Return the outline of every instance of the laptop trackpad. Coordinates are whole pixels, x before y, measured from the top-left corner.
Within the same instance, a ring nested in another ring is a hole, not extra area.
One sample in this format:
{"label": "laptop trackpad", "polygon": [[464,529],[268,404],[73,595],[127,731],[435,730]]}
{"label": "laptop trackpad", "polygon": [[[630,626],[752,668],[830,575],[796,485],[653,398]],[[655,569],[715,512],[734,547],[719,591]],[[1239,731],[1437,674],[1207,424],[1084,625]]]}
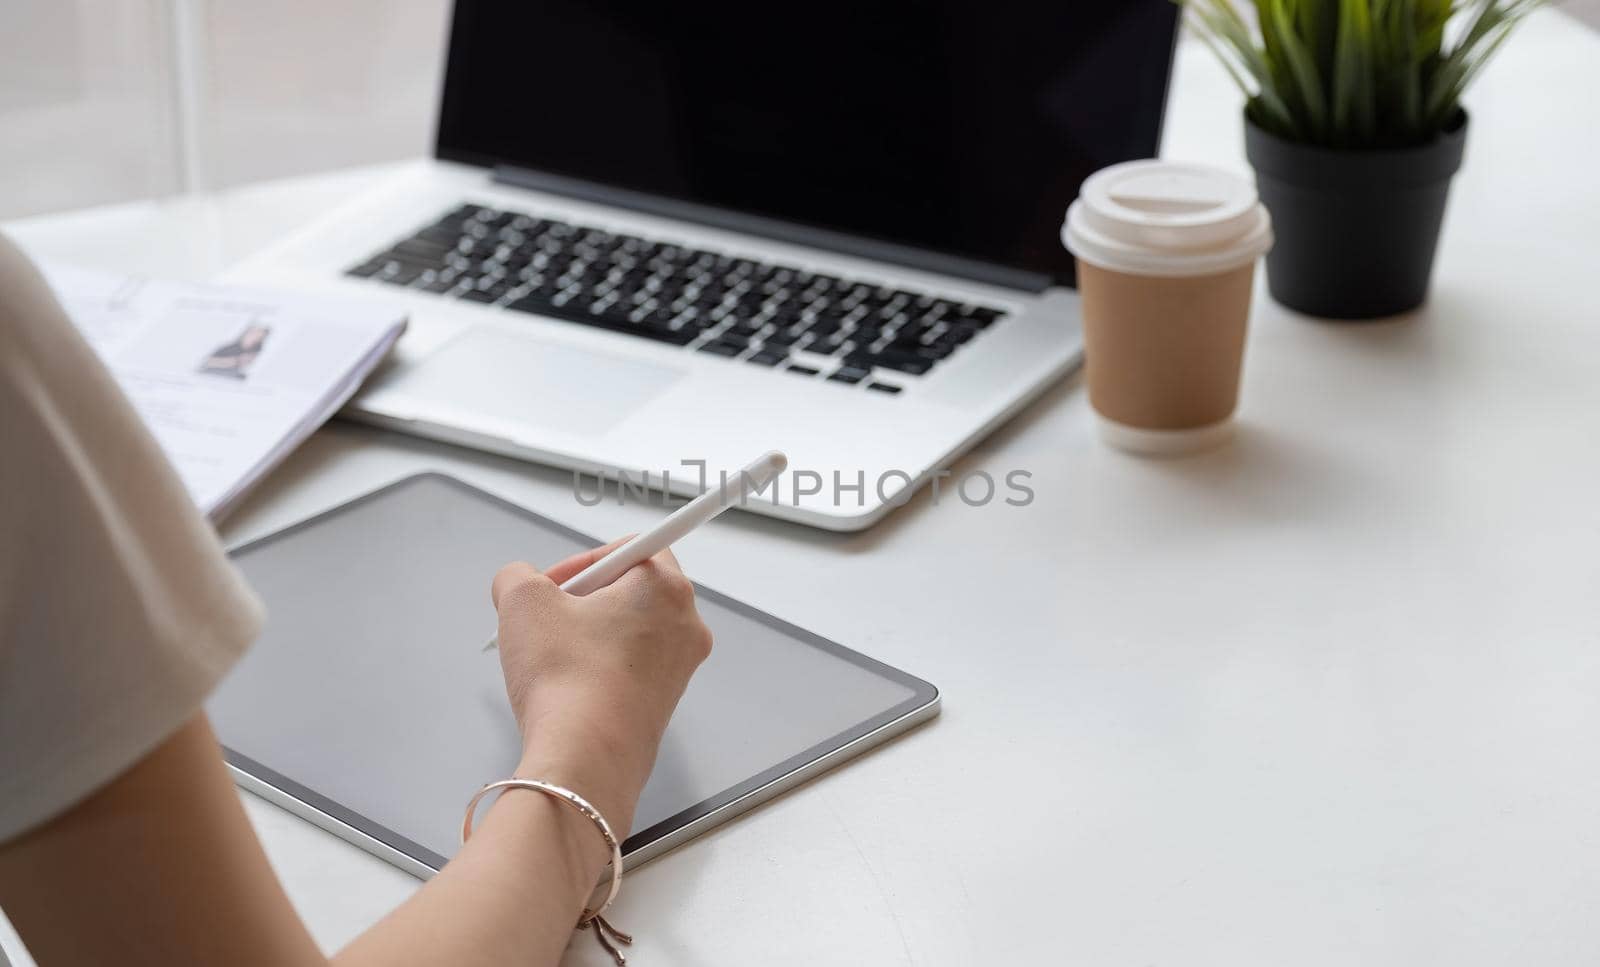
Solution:
{"label": "laptop trackpad", "polygon": [[571,433],[597,436],[623,420],[684,375],[682,370],[633,359],[543,342],[490,329],[474,329],[462,334],[396,375],[391,388],[411,397],[435,401],[465,415],[481,415],[491,421],[533,424]]}

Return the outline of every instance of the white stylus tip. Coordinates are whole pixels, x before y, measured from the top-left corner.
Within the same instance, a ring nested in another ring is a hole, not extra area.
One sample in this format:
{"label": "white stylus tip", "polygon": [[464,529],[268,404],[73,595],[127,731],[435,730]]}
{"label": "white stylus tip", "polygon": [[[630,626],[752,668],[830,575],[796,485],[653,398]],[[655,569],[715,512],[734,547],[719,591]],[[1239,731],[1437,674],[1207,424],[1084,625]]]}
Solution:
{"label": "white stylus tip", "polygon": [[747,470],[755,482],[757,488],[762,487],[783,472],[786,468],[788,463],[786,455],[779,451],[769,451],[750,466]]}

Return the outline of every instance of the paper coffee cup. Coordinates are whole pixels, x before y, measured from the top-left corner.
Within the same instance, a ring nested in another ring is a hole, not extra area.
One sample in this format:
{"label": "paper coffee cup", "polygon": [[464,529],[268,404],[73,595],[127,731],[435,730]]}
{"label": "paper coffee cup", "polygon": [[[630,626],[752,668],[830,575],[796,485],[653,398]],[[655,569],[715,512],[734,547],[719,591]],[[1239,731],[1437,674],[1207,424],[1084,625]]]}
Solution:
{"label": "paper coffee cup", "polygon": [[1151,454],[1190,452],[1217,444],[1231,436],[1256,261],[1273,244],[1270,219],[1251,182],[1222,170],[1191,164],[1146,160],[1113,165],[1090,176],[1069,208],[1061,237],[1076,258],[1085,336],[1088,392],[1104,440],[1122,449]]}

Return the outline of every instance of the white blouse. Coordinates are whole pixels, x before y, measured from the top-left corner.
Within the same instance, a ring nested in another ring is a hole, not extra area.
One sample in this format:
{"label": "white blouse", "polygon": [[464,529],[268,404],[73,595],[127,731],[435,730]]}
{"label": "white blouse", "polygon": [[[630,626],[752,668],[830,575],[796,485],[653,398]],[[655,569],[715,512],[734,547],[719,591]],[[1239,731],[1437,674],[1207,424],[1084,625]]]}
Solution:
{"label": "white blouse", "polygon": [[39,275],[10,241],[0,236],[0,843],[48,821],[126,770],[187,721],[261,628],[262,607],[226,558],[213,531],[106,369],[70,323]]}

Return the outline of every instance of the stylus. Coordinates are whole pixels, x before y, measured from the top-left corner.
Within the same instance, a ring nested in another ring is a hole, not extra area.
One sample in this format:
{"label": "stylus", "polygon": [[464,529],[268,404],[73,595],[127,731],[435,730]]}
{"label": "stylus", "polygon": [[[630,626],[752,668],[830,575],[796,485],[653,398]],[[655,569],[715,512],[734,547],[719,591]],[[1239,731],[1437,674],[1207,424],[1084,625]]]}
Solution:
{"label": "stylus", "polygon": [[[736,473],[727,476],[718,487],[707,491],[675,511],[654,528],[631,539],[562,584],[562,591],[578,596],[584,596],[610,584],[631,568],[655,555],[731,507],[743,503],[750,495],[763,489],[787,467],[787,457],[779,451],[770,451]],[[491,638],[483,650],[493,649],[497,644],[497,638]]]}

